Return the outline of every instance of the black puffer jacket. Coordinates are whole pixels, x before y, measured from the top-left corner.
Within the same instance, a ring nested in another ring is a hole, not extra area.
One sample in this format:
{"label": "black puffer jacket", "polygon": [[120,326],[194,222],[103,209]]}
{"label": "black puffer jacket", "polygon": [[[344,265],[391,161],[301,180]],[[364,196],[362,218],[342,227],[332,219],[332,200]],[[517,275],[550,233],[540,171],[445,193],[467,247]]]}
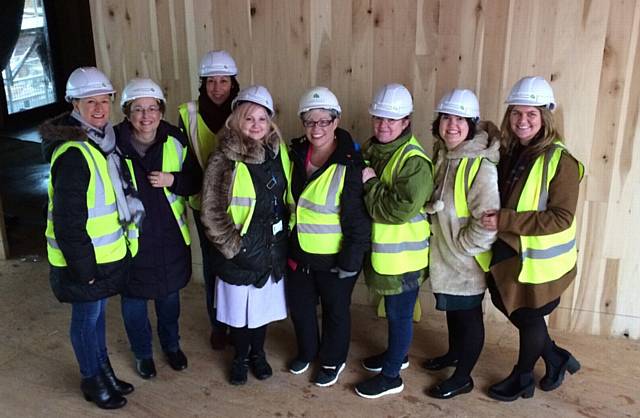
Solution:
{"label": "black puffer jacket", "polygon": [[[86,195],[90,179],[90,172],[86,160],[79,150],[71,148],[58,157],[51,171],[49,180],[53,187],[53,220],[56,239],[68,265],[63,268],[50,266],[50,282],[54,294],[59,301],[73,303],[95,301],[120,293],[128,279],[131,259],[128,254],[122,260],[103,264],[96,264],[94,248],[86,231],[86,224],[88,216]],[[65,141],[82,141],[99,150],[99,148],[89,140],[77,121],[67,113],[43,123],[39,130],[43,140],[42,144],[44,159],[50,163],[54,150]],[[94,284],[88,283],[95,278]]]}
{"label": "black puffer jacket", "polygon": [[361,269],[365,253],[369,250],[371,235],[371,220],[365,208],[363,198],[362,171],[364,164],[361,154],[355,143],[348,132],[339,128],[335,132],[337,143],[336,149],[323,166],[307,178],[305,162],[310,143],[305,136],[291,140],[291,147],[290,156],[293,167],[291,186],[293,198],[297,202],[305,187],[312,181],[318,177],[332,164],[346,165],[346,176],[341,197],[340,221],[343,237],[340,252],[336,255],[310,254],[300,248],[296,228],[292,231],[290,240],[289,255],[295,261],[319,271],[327,271],[337,268],[350,272],[357,272]]}
{"label": "black puffer jacket", "polygon": [[[163,297],[186,286],[191,276],[191,250],[185,243],[169,203],[162,188],[153,188],[146,177],[151,171],[162,171],[163,147],[170,136],[176,138],[186,147],[187,141],[182,131],[162,120],[156,132],[156,138],[143,157],[132,147],[133,129],[129,121],[125,120],[115,127],[118,145],[125,158],[132,160],[139,198],[145,207],[145,216],[140,231],[138,253],[134,258],[131,276],[123,294],[130,297],[153,299]],[[200,168],[192,154],[188,153],[180,172],[173,172],[174,184],[168,189],[176,195],[188,196],[197,192],[200,187],[202,176]]]}
{"label": "black puffer jacket", "polygon": [[[223,128],[220,134],[220,147],[210,158],[205,173],[203,187],[201,219],[207,235],[218,251],[214,254],[218,275],[225,282],[236,285],[252,285],[262,288],[271,274],[277,282],[284,276],[286,263],[288,214],[283,198],[286,187],[286,183],[279,150],[280,138],[273,131],[268,137],[265,145]],[[232,178],[236,161],[244,162],[248,168],[256,195],[256,205],[246,235],[241,236],[227,212],[232,188]],[[281,225],[281,230],[274,235],[274,225]]]}

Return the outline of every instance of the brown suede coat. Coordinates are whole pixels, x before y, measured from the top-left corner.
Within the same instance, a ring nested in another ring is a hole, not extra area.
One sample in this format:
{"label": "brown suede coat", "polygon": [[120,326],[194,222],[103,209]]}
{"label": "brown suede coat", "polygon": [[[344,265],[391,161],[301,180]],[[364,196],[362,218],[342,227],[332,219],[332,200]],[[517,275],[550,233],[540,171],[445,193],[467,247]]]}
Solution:
{"label": "brown suede coat", "polygon": [[502,204],[502,208],[499,212],[498,239],[503,241],[516,252],[516,256],[508,258],[492,266],[491,272],[503,303],[509,315],[518,308],[539,308],[560,297],[576,276],[577,268],[575,267],[560,279],[541,284],[534,285],[520,283],[517,279],[522,266],[519,256],[520,250],[519,235],[543,235],[559,232],[569,227],[576,212],[580,180],[578,163],[572,156],[565,152],[560,159],[556,174],[550,183],[547,210],[539,211],[516,212],[515,209],[531,167],[527,168],[527,173],[514,187],[512,192]]}

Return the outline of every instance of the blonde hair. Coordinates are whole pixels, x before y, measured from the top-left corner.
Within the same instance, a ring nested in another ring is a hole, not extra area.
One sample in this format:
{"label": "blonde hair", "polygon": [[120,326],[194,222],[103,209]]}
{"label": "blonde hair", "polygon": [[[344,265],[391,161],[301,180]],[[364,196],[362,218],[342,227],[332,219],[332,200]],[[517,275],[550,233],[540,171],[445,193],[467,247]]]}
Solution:
{"label": "blonde hair", "polygon": [[260,108],[264,110],[268,120],[270,127],[269,131],[262,140],[264,142],[269,135],[273,132],[282,140],[282,135],[278,127],[269,114],[268,110],[262,106],[252,102],[241,102],[235,109],[226,120],[225,127],[230,130],[243,135],[240,126],[240,122],[245,119],[248,115],[256,109]]}
{"label": "blonde hair", "polygon": [[[551,111],[544,106],[535,107],[540,111],[542,122],[542,126],[540,130],[530,142],[526,149],[526,153],[532,156],[540,155],[543,152],[555,141],[565,142],[561,134]],[[510,119],[510,115],[516,105],[509,105],[506,110],[501,125],[501,147],[507,154],[511,153],[515,145],[519,143],[519,139],[511,128]]]}

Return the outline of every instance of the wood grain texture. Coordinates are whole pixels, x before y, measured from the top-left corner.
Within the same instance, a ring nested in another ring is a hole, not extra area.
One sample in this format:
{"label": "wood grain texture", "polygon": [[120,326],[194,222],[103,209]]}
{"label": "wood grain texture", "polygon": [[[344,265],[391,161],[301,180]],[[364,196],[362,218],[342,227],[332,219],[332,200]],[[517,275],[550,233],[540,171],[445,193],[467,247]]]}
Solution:
{"label": "wood grain texture", "polygon": [[[637,279],[640,269],[635,240],[640,234],[640,147],[635,146],[640,140],[640,2],[625,0],[539,0],[394,0],[150,0],[144,1],[90,0],[97,60],[119,91],[134,76],[150,76],[162,85],[168,97],[167,120],[177,122],[176,105],[195,97],[199,83],[198,66],[203,53],[213,49],[228,49],[238,62],[240,86],[258,83],[268,86],[275,100],[278,123],[287,139],[302,134],[296,108],[301,94],[312,85],[325,85],[335,92],[344,110],[341,122],[361,144],[372,134],[367,108],[372,95],[385,82],[403,82],[414,94],[413,132],[430,151],[432,144],[430,130],[434,106],[445,91],[455,87],[473,88],[479,95],[482,118],[500,123],[505,109],[504,100],[514,82],[525,75],[541,75],[551,81],[558,104],[556,118],[573,154],[587,165],[578,207],[579,277],[563,296],[560,309],[549,318],[553,327],[581,332],[640,338],[640,309]],[[505,320],[486,303],[488,318]],[[115,111],[114,122],[123,116]]]}

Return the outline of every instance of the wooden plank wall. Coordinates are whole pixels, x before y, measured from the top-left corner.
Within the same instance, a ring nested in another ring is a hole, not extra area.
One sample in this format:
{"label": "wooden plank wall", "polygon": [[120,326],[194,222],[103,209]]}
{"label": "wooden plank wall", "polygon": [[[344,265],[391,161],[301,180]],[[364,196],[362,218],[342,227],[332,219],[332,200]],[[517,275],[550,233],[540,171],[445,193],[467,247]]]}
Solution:
{"label": "wooden plank wall", "polygon": [[[640,260],[634,239],[640,235],[640,55],[637,51],[640,31],[640,2],[625,0],[393,0],[134,0],[90,0],[98,65],[107,72],[119,90],[133,76],[150,76],[162,84],[167,93],[169,110],[196,96],[198,83],[197,70],[200,57],[211,48],[231,51],[240,69],[240,84],[263,83],[271,90],[278,109],[278,122],[287,138],[303,133],[295,113],[299,97],[306,88],[318,84],[329,86],[339,96],[344,112],[342,123],[361,142],[371,134],[367,106],[375,89],[386,82],[403,82],[415,97],[414,131],[428,148],[433,144],[429,132],[434,105],[445,90],[458,86],[475,89],[480,98],[482,117],[499,123],[505,108],[503,101],[513,83],[523,75],[538,74],[552,81],[559,105],[556,115],[566,135],[568,146],[587,167],[579,205],[579,277],[562,299],[561,307],[549,320],[554,328],[590,333],[640,338],[639,270]],[[433,303],[426,291],[422,298],[431,311]],[[490,318],[503,319],[497,312],[488,307]],[[175,123],[176,111],[169,111],[166,118]]]}

